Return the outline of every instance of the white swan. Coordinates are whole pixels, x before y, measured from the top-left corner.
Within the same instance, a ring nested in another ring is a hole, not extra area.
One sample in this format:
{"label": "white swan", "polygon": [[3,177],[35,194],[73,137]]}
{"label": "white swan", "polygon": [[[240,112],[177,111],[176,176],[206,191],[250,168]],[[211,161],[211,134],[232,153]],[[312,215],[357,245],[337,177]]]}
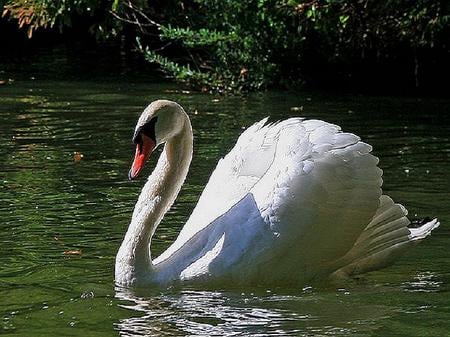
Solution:
{"label": "white swan", "polygon": [[115,280],[118,285],[127,286],[165,285],[178,282],[232,282],[236,284],[290,284],[299,285],[336,274],[358,274],[389,265],[409,246],[430,234],[440,223],[435,219],[417,228],[408,228],[407,210],[381,193],[382,171],[377,167],[378,159],[370,153],[371,146],[363,142],[354,134],[341,132],[339,127],[322,121],[292,118],[270,125],[265,119],[248,128],[239,138],[234,148],[218,163],[193,212],[174,243],[154,261],[149,251],[152,236],[163,217],[174,201],[185,179],[192,156],[193,138],[189,117],[180,105],[171,101],[159,100],[150,104],[139,118],[133,140],[136,145],[136,155],[129,175],[131,179],[136,177],[154,148],[164,143],[164,148],[156,166],[142,190],[134,210],[131,223],[116,257]]}

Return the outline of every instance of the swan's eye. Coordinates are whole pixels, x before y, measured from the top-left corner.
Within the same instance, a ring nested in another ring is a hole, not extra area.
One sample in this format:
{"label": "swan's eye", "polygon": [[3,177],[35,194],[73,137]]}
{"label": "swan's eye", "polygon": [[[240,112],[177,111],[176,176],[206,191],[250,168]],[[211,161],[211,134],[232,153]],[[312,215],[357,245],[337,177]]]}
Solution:
{"label": "swan's eye", "polygon": [[143,134],[151,138],[156,144],[155,130],[155,126],[158,117],[154,117],[148,122],[138,128],[135,133],[133,137],[133,142],[135,145],[139,145],[140,152],[141,150],[142,152],[143,140],[142,136]]}
{"label": "swan's eye", "polygon": [[143,125],[141,129],[141,133],[149,137],[155,142],[156,142],[155,131],[155,126],[158,118],[157,116],[153,118],[150,121]]}

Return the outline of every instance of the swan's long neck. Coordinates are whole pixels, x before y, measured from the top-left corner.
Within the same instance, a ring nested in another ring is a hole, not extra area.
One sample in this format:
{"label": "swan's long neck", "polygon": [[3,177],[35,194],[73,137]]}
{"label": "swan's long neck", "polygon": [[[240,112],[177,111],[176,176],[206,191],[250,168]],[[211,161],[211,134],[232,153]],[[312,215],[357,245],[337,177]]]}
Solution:
{"label": "swan's long neck", "polygon": [[151,258],[150,248],[152,236],[163,217],[175,200],[185,179],[192,158],[193,142],[192,129],[187,115],[183,129],[179,134],[167,141],[156,166],[143,188],[135,207],[132,219],[116,258],[115,279],[118,284],[129,285],[137,285],[150,282],[157,277]]}

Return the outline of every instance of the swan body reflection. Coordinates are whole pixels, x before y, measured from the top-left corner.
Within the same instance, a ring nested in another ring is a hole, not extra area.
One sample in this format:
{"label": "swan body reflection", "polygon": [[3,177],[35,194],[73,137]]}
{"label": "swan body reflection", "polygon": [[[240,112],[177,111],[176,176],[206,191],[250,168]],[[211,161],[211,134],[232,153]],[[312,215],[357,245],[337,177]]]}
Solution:
{"label": "swan body reflection", "polygon": [[181,106],[174,102],[159,100],[150,104],[139,118],[133,139],[136,146],[135,158],[129,174],[130,179],[137,177],[152,151],[159,145],[164,146],[156,167],[144,186],[136,204],[130,224],[116,258],[115,280],[117,284],[127,286],[164,285],[177,282],[232,282],[236,284],[302,284],[334,275],[349,275],[362,273],[384,267],[390,264],[410,246],[430,234],[440,223],[435,219],[417,228],[408,228],[407,210],[382,193],[382,171],[377,167],[378,159],[370,153],[371,147],[354,134],[342,132],[339,127],[322,121],[293,118],[271,124],[265,119],[248,128],[239,138],[233,149],[219,162],[190,217],[173,244],[156,259],[152,259],[150,251],[151,238],[166,212],[173,203],[185,179],[192,158],[193,136],[189,118]]}

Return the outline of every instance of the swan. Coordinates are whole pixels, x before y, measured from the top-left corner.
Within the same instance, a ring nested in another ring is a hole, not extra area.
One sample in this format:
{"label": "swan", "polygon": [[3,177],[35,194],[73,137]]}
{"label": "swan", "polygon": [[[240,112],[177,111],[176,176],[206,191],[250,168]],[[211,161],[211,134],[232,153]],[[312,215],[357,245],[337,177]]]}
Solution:
{"label": "swan", "polygon": [[160,145],[164,147],[155,168],[143,187],[135,206],[130,224],[116,256],[115,281],[117,285],[128,287],[162,286],[179,283],[231,282],[236,285],[301,285],[335,276],[349,276],[364,273],[390,265],[408,248],[427,236],[440,225],[436,218],[415,228],[408,228],[407,209],[382,193],[382,170],[377,166],[378,158],[371,154],[372,147],[353,134],[342,132],[340,127],[323,121],[292,118],[270,124],[266,118],[254,124],[241,134],[232,150],[219,161],[200,197],[198,203],[175,241],[159,257],[152,259],[150,247],[153,234],[164,215],[174,202],[187,175],[193,152],[193,135],[189,116],[179,104],[166,100],[157,100],[148,105],[138,120],[133,138],[136,148],[134,160],[129,173],[130,180],[136,178],[154,149]]}

